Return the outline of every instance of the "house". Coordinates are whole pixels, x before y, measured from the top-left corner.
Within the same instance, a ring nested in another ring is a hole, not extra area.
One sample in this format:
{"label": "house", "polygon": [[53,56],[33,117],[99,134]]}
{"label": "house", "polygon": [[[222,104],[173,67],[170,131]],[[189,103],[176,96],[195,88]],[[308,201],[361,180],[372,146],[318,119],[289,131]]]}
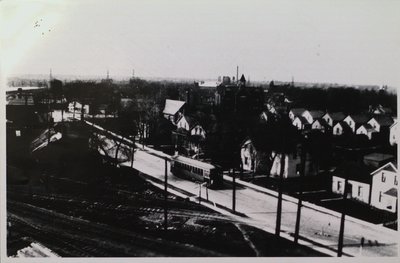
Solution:
{"label": "house", "polygon": [[370,117],[366,114],[359,114],[355,115],[348,115],[343,121],[347,123],[353,133],[357,130],[357,128],[363,124],[366,124],[370,119]]}
{"label": "house", "polygon": [[319,118],[321,119],[317,119],[312,123],[311,128],[311,129],[315,129],[320,130],[324,132],[330,127],[327,123],[323,118]]}
{"label": "house", "polygon": [[377,132],[371,125],[367,123],[368,124],[363,124],[356,130],[356,134],[359,135],[361,135],[362,134],[367,136],[370,141],[372,138],[372,134],[376,132]]}
{"label": "house", "polygon": [[256,172],[262,169],[263,162],[266,160],[267,156],[262,152],[261,147],[257,142],[257,140],[249,138],[246,138],[242,144],[241,146],[240,153],[243,170],[249,172]]}
{"label": "house", "polygon": [[348,190],[347,193],[347,197],[364,203],[369,204],[370,202],[371,178],[370,173],[372,169],[364,164],[360,163],[352,162],[346,162],[336,168],[332,176],[332,192],[337,194],[344,195],[346,176],[348,180],[347,183]]}
{"label": "house", "polygon": [[198,154],[201,150],[202,143],[205,141],[206,133],[204,129],[195,118],[188,116],[182,115],[176,123],[177,127],[177,133],[181,138],[182,147],[186,148],[189,154]]}
{"label": "house", "polygon": [[338,136],[346,133],[350,133],[351,132],[351,128],[346,122],[342,121],[334,125],[332,130],[333,134],[334,135]]}
{"label": "house", "polygon": [[371,118],[368,122],[377,132],[388,132],[390,127],[393,123],[394,122],[392,118],[390,116],[382,115],[375,115],[375,116]]}
{"label": "house", "polygon": [[163,112],[163,116],[174,124],[178,121],[180,117],[183,113],[183,108],[186,102],[182,101],[166,99],[165,104],[165,106]]}
{"label": "house", "polygon": [[82,112],[86,114],[89,113],[89,105],[83,105],[80,103],[76,101],[73,101],[68,104],[68,112],[74,113],[81,114]]}
{"label": "house", "polygon": [[391,109],[387,107],[384,107],[380,104],[375,107],[370,106],[370,108],[369,112],[373,114],[378,114],[382,115],[387,114],[389,115],[392,114],[392,110]]}
{"label": "house", "polygon": [[289,118],[293,121],[294,121],[296,117],[301,116],[302,116],[302,114],[307,110],[304,108],[292,108],[289,112]]}
{"label": "house", "polygon": [[397,119],[396,119],[393,124],[389,127],[389,144],[393,146],[394,144],[398,145],[399,136],[398,133],[398,125]]}
{"label": "house", "polygon": [[376,208],[386,210],[395,213],[397,212],[398,200],[398,174],[397,168],[392,162],[388,162],[388,163],[380,167],[371,173],[372,177],[372,181],[371,200],[370,204]]}
{"label": "house", "polygon": [[322,117],[324,114],[324,112],[323,111],[315,110],[309,111],[307,110],[303,112],[302,116],[307,120],[309,124],[311,124],[316,120],[322,118]]}
{"label": "house", "polygon": [[[296,154],[277,154],[273,152],[272,155],[276,157],[273,160],[272,166],[270,170],[270,175],[273,177],[279,177],[281,172],[281,159],[283,155],[285,165],[283,174],[283,178],[296,177],[300,176],[301,162],[300,156]],[[311,164],[310,159],[306,158],[305,165],[305,175],[315,175],[315,171],[316,172],[314,168]]]}
{"label": "house", "polygon": [[341,112],[337,112],[329,113],[328,112],[322,116],[322,119],[324,119],[328,125],[332,127],[338,123],[344,120],[346,116],[345,114]]}
{"label": "house", "polygon": [[296,116],[293,122],[291,123],[296,127],[297,127],[298,130],[303,130],[307,127],[305,126],[308,125],[308,121],[302,116]]}

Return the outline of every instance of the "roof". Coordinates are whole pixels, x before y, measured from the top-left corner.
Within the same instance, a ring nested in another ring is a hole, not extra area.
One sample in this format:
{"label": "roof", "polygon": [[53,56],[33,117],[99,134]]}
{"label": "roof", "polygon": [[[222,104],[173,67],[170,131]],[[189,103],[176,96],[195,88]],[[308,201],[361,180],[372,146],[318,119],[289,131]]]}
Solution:
{"label": "roof", "polygon": [[295,120],[297,117],[301,122],[303,124],[308,124],[308,122],[305,117],[301,116],[296,116]]}
{"label": "roof", "polygon": [[393,124],[394,123],[393,119],[389,116],[383,115],[377,115],[373,117],[380,126],[389,126]]}
{"label": "roof", "polygon": [[182,108],[185,103],[186,102],[182,101],[166,99],[164,111],[163,109],[163,114],[174,115]]}
{"label": "roof", "polygon": [[318,121],[320,124],[320,125],[325,127],[329,126],[325,119],[321,119],[323,118],[319,119],[316,119],[314,122],[314,123]]}
{"label": "roof", "polygon": [[363,124],[369,121],[370,119],[370,117],[366,114],[359,114],[355,115],[349,115],[353,120],[355,123],[359,124]]}
{"label": "roof", "polygon": [[339,122],[337,121],[341,121],[347,116],[342,112],[334,112],[332,113],[327,113],[333,121]]}
{"label": "roof", "polygon": [[398,192],[396,188],[392,188],[387,191],[383,193],[383,194],[395,197],[397,198],[398,194]]}
{"label": "roof", "polygon": [[376,152],[364,156],[364,160],[374,161],[381,162],[389,159],[393,159],[394,157],[393,155],[381,153],[376,153]]}
{"label": "roof", "polygon": [[192,129],[197,123],[198,125],[198,122],[194,117],[188,116],[184,115],[186,116],[184,116],[189,126],[189,129]]}
{"label": "roof", "polygon": [[222,83],[218,81],[202,81],[198,83],[199,87],[206,87],[213,88],[217,87]]}
{"label": "roof", "polygon": [[397,170],[396,165],[391,162],[389,162],[384,165],[380,167],[372,172],[370,173],[373,175],[381,171],[381,170],[390,171],[397,173]]}
{"label": "roof", "polygon": [[392,125],[389,127],[392,128],[397,125],[398,121],[397,120],[397,118]]}
{"label": "roof", "polygon": [[307,110],[304,108],[292,108],[291,111],[293,112],[294,116],[296,116],[300,115]]}
{"label": "roof", "polygon": [[342,125],[340,126],[344,129],[342,130],[349,130],[350,132],[351,128],[346,122],[342,121],[338,122],[337,124],[335,124],[334,128],[336,125]]}
{"label": "roof", "polygon": [[314,118],[312,119],[317,119],[322,117],[324,114],[324,112],[319,110],[313,110],[309,111],[310,115]]}
{"label": "roof", "polygon": [[355,162],[350,161],[348,162],[343,163],[336,168],[333,175],[341,178],[345,178],[346,174],[349,180],[371,184],[372,178],[370,171],[371,172],[372,168],[363,164],[362,164]]}

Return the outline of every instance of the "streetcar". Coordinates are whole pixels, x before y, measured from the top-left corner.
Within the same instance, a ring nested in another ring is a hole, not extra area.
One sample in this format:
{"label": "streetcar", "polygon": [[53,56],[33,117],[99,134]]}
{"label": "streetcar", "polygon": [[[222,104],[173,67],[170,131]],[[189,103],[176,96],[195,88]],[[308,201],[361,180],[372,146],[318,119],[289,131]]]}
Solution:
{"label": "streetcar", "polygon": [[215,165],[186,157],[178,155],[174,155],[171,160],[171,172],[176,176],[188,179],[193,181],[200,182],[206,182],[209,187],[214,188],[222,185],[223,180],[222,173],[222,169]]}

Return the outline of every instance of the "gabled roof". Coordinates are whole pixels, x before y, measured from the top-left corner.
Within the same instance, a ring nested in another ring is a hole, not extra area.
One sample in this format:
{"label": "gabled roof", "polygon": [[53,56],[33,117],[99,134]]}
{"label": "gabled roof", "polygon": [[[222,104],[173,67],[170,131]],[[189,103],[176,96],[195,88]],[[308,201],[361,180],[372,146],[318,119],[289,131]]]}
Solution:
{"label": "gabled roof", "polygon": [[342,125],[340,126],[344,129],[342,130],[346,130],[350,131],[351,129],[351,128],[346,122],[342,121],[338,122],[337,124],[335,124],[334,128],[336,125]]}
{"label": "gabled roof", "polygon": [[322,119],[317,119],[312,123],[319,122],[320,124],[320,125],[325,127],[329,126],[325,119],[324,119],[320,118]]}
{"label": "gabled roof", "polygon": [[397,188],[393,188],[395,187],[392,188],[385,192],[383,194],[395,197],[397,198],[398,194]]}
{"label": "gabled roof", "polygon": [[395,122],[389,127],[392,128],[397,125],[398,121],[397,123],[397,120],[393,121]]}
{"label": "gabled roof", "polygon": [[341,121],[347,116],[342,112],[333,112],[331,113],[327,113],[333,121],[339,122],[337,121]]}
{"label": "gabled roof", "polygon": [[163,109],[163,114],[174,115],[182,108],[185,103],[186,102],[182,101],[166,99],[164,111]]}
{"label": "gabled roof", "polygon": [[394,121],[393,120],[390,116],[382,115],[377,115],[373,117],[380,126],[388,126],[392,125]]}
{"label": "gabled roof", "polygon": [[301,116],[296,116],[295,120],[297,117],[301,122],[303,124],[308,124],[308,122],[305,117]]}
{"label": "gabled roof", "polygon": [[382,170],[384,170],[397,173],[397,169],[395,165],[391,162],[388,162],[388,163],[371,172],[371,175],[373,175],[381,171]]}
{"label": "gabled roof", "polygon": [[356,124],[363,124],[367,122],[371,119],[367,114],[358,114],[354,115],[349,115],[353,120]]}
{"label": "gabled roof", "polygon": [[306,110],[305,108],[292,108],[291,111],[293,112],[294,116],[298,116],[303,114]]}
{"label": "gabled roof", "polygon": [[193,117],[185,115],[186,116],[184,116],[189,126],[189,130],[190,130],[195,126],[196,126],[197,123],[198,125],[198,121]]}
{"label": "gabled roof", "polygon": [[357,130],[361,128],[362,127],[364,127],[366,131],[371,132],[376,132],[376,131],[370,124],[366,123],[367,124],[363,124],[358,127]]}
{"label": "gabled roof", "polygon": [[313,119],[317,119],[322,117],[324,114],[324,112],[319,110],[313,110],[309,111],[309,112]]}

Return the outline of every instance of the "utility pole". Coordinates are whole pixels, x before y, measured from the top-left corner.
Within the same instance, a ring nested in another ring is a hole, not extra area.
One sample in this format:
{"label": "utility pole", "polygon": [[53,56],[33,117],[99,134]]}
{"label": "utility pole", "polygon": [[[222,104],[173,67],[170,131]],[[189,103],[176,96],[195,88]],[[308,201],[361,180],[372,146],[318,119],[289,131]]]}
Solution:
{"label": "utility pole", "polygon": [[232,200],[232,209],[235,213],[236,207],[236,183],[235,168],[233,168],[232,171],[233,171],[232,174],[233,181],[231,182],[233,183],[232,187],[233,191]]}
{"label": "utility pole", "polygon": [[283,178],[285,166],[285,157],[283,152],[281,153],[280,168],[279,184],[278,195],[277,214],[276,220],[276,224],[275,235],[278,236],[280,235],[281,225],[282,204],[283,184]]}
{"label": "utility pole", "polygon": [[[303,194],[303,189],[302,185],[300,185],[300,189],[298,199],[298,203],[296,219],[295,231],[294,240],[295,243],[298,243],[299,235],[300,224],[301,218],[301,213]],[[301,154],[300,159],[301,157],[300,174],[300,178],[304,178],[305,172],[305,166],[307,154],[306,153],[306,148],[304,140],[303,143],[301,150]],[[301,179],[300,182],[301,180],[300,184],[302,184],[303,183]]]}
{"label": "utility pole", "polygon": [[168,192],[167,188],[168,186],[167,179],[168,171],[167,167],[168,161],[166,157],[165,158],[165,172],[164,189],[164,223],[164,230],[166,231],[168,226],[167,217],[167,202]]}
{"label": "utility pole", "polygon": [[340,257],[341,257],[343,253],[343,247],[344,231],[345,223],[346,207],[348,190],[348,175],[346,171],[345,174],[344,193],[343,198],[342,213],[341,217],[339,235],[338,243],[338,247],[337,256]]}

